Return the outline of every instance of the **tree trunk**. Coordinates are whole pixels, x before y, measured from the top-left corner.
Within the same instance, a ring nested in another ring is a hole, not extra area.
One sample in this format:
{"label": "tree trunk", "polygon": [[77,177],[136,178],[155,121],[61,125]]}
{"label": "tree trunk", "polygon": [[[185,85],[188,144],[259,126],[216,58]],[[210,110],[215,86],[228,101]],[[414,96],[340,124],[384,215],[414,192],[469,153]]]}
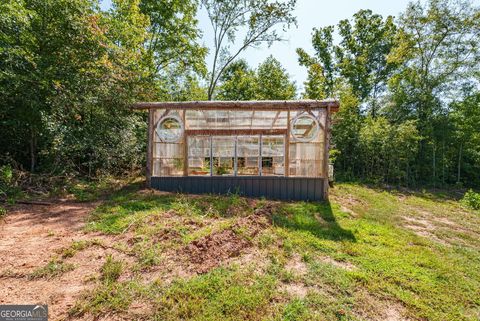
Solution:
{"label": "tree trunk", "polygon": [[436,186],[436,148],[435,143],[434,141],[433,148],[433,165],[432,163],[433,169],[433,183],[434,189]]}
{"label": "tree trunk", "polygon": [[36,155],[36,138],[34,128],[32,124],[30,127],[31,136],[30,139],[30,172],[34,173],[36,162],[35,153]]}
{"label": "tree trunk", "polygon": [[459,152],[458,156],[457,173],[457,183],[460,183],[461,175],[461,164],[462,154],[463,144],[460,144]]}

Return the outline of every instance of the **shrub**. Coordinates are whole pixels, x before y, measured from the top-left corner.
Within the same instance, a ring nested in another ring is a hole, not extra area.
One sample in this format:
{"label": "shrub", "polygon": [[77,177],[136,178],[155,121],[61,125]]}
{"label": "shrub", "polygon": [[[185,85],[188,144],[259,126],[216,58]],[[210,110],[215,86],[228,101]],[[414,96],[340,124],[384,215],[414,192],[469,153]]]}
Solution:
{"label": "shrub", "polygon": [[13,170],[10,165],[5,165],[0,167],[0,192],[3,196],[7,196],[9,191],[12,187],[13,175]]}
{"label": "shrub", "polygon": [[477,193],[470,189],[471,190],[467,191],[461,201],[462,203],[463,204],[468,207],[476,210],[480,210],[480,193]]}

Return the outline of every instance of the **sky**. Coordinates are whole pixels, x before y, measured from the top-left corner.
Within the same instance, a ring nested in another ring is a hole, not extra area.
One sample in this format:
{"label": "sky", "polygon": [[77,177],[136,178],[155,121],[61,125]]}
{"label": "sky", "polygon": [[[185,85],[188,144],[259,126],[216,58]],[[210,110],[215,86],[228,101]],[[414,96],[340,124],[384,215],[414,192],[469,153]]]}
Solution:
{"label": "sky", "polygon": [[[308,52],[313,54],[311,43],[311,39],[312,29],[330,25],[334,25],[343,19],[351,18],[354,13],[361,9],[371,9],[374,13],[378,13],[385,17],[389,15],[398,16],[406,7],[410,0],[297,0],[297,6],[294,14],[297,18],[298,27],[293,27],[283,34],[286,41],[274,44],[270,47],[250,48],[240,56],[245,59],[252,67],[256,67],[270,55],[272,55],[280,61],[291,77],[296,83],[297,87],[301,89],[306,78],[306,69],[298,64],[297,55],[295,51],[298,48],[303,48]],[[199,26],[203,33],[202,41],[205,46],[212,47],[213,42],[212,29],[206,13],[204,9],[200,9],[198,14]],[[102,8],[107,9],[110,5],[110,0],[102,0]],[[207,59],[208,66],[211,65],[212,58],[210,55]]]}

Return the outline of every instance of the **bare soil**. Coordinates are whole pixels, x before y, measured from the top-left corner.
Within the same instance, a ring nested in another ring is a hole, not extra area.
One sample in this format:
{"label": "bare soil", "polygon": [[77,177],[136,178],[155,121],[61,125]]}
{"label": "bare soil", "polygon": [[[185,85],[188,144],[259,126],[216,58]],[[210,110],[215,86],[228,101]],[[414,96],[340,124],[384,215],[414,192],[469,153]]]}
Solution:
{"label": "bare soil", "polygon": [[41,303],[49,305],[49,313],[51,321],[65,318],[68,308],[73,305],[78,295],[89,286],[85,280],[104,263],[103,258],[107,250],[98,247],[86,249],[68,261],[77,268],[58,277],[47,279],[30,279],[32,272],[39,268],[44,266],[64,248],[69,247],[74,240],[80,240],[100,236],[90,232],[88,236],[82,230],[87,216],[94,207],[95,203],[82,203],[61,202],[47,206],[37,205],[18,205],[9,209],[9,213],[0,223],[0,256],[2,260],[0,271],[0,304],[30,304]]}
{"label": "bare soil", "polygon": [[244,253],[254,245],[249,240],[256,236],[260,231],[268,226],[271,222],[271,217],[273,209],[273,205],[269,204],[266,207],[256,210],[254,214],[241,218],[230,228],[211,234],[190,243],[184,250],[190,262],[189,266],[192,271],[199,274],[205,273],[220,265],[229,259],[237,257]]}

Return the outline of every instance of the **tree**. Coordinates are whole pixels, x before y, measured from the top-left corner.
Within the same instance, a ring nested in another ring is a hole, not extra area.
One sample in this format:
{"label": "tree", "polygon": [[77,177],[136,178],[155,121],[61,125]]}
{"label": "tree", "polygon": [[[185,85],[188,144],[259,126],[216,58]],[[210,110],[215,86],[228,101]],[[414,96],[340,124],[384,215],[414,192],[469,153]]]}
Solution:
{"label": "tree", "polygon": [[402,64],[402,68],[391,79],[389,83],[393,98],[394,105],[391,109],[391,117],[397,121],[402,121],[406,119],[418,119],[418,127],[422,137],[419,155],[417,171],[423,180],[431,179],[434,183],[437,178],[437,155],[438,143],[435,137],[435,120],[444,110],[446,106],[445,101],[451,99],[459,94],[459,90],[469,83],[474,82],[473,76],[479,69],[480,53],[478,44],[480,40],[480,11],[472,6],[470,2],[462,1],[438,0],[430,0],[427,5],[423,5],[419,2],[411,3],[399,19],[399,32],[395,48],[389,57],[389,61]]}
{"label": "tree", "polygon": [[480,178],[480,131],[478,127],[480,123],[480,93],[477,92],[466,97],[464,100],[452,103],[451,108],[452,108],[451,117],[454,128],[454,137],[456,142],[455,147],[456,151],[456,182],[459,183],[462,181],[462,171],[467,172],[468,176],[472,178],[471,182],[478,182]]}
{"label": "tree", "polygon": [[[60,172],[66,171],[91,176],[104,172],[115,174],[141,166],[144,157],[145,131],[145,116],[138,113],[132,113],[128,106],[133,101],[157,99],[161,97],[185,97],[185,92],[197,91],[199,98],[202,90],[187,72],[182,80],[169,71],[179,73],[179,69],[200,71],[205,50],[196,44],[198,33],[194,19],[196,2],[168,1],[113,0],[109,11],[100,11],[97,0],[9,0],[0,3],[0,122],[3,131],[0,137],[0,155],[6,155],[21,167],[39,171]],[[174,82],[182,84],[173,90],[168,85]],[[199,66],[189,67],[195,61]]]}
{"label": "tree", "polygon": [[305,85],[307,98],[316,99],[322,99],[334,96],[334,91],[336,76],[336,64],[334,60],[333,33],[334,25],[322,28],[313,30],[312,42],[315,52],[315,56],[311,57],[306,51],[300,48],[297,49],[297,53],[299,57],[299,64],[308,68],[308,77]]}
{"label": "tree", "polygon": [[[213,60],[208,82],[208,99],[212,100],[217,84],[225,70],[240,54],[248,48],[258,46],[265,44],[269,46],[275,42],[283,40],[275,29],[278,27],[285,29],[296,23],[296,19],[292,14],[293,9],[295,8],[296,0],[289,0],[286,2],[262,0],[202,0],[202,3],[206,9],[212,26],[214,35]],[[231,45],[234,44],[239,32],[245,28],[244,36],[238,48],[231,50]]]}
{"label": "tree", "polygon": [[332,148],[337,156],[335,160],[335,165],[338,170],[340,178],[351,179],[357,177],[361,167],[358,160],[358,156],[360,155],[359,148],[360,141],[359,134],[362,124],[363,118],[360,112],[360,105],[358,99],[352,92],[348,85],[343,85],[339,90],[340,109],[338,113],[334,114],[333,118],[332,137]]}
{"label": "tree", "polygon": [[255,71],[251,69],[246,61],[242,59],[231,63],[226,69],[220,80],[221,83],[218,90],[217,99],[222,100],[239,100],[244,101],[256,99],[257,91],[257,77]]}
{"label": "tree", "polygon": [[194,0],[169,0],[165,1],[151,0],[141,0],[140,5],[141,12],[149,17],[150,23],[148,27],[149,36],[145,44],[149,54],[154,62],[154,76],[164,75],[172,70],[173,67],[179,68],[183,72],[187,72],[191,71],[198,72],[203,75],[206,71],[205,60],[207,49],[198,43],[201,37],[201,33],[197,26],[198,22],[196,18],[198,3]]}
{"label": "tree", "polygon": [[351,88],[353,93],[358,99],[360,103],[366,103],[374,118],[377,113],[378,106],[377,101],[386,89],[386,81],[396,67],[396,63],[387,61],[387,57],[395,43],[396,27],[391,16],[384,19],[379,14],[373,14],[371,10],[361,10],[354,14],[352,21],[347,19],[339,22],[337,26],[340,38],[339,44],[335,44],[333,38],[335,26],[329,26],[313,30],[312,43],[315,52],[314,56],[310,56],[304,49],[297,49],[300,64],[308,68],[308,77],[305,85],[306,97],[320,99],[334,96],[338,81],[346,81]]}
{"label": "tree", "polygon": [[381,15],[373,14],[371,10],[361,10],[353,15],[353,23],[347,19],[342,21],[338,24],[339,32],[341,39],[340,45],[335,47],[336,57],[340,74],[346,79],[352,88],[354,94],[358,97],[361,102],[366,102],[369,111],[374,118],[378,111],[377,99],[386,91],[386,83],[392,73],[397,67],[396,63],[387,61],[387,57],[390,53],[393,47],[397,29],[393,21],[393,17],[389,16],[384,20]]}
{"label": "tree", "polygon": [[251,69],[245,60],[239,60],[234,62],[228,66],[222,77],[217,96],[221,100],[285,100],[294,99],[296,95],[296,91],[295,84],[291,81],[289,76],[285,69],[281,66],[280,62],[270,55],[255,71]]}
{"label": "tree", "polygon": [[287,100],[294,99],[296,95],[296,91],[295,84],[290,81],[290,77],[286,71],[281,65],[279,61],[272,56],[270,56],[258,67],[257,74],[257,92],[256,96],[258,100]]}

